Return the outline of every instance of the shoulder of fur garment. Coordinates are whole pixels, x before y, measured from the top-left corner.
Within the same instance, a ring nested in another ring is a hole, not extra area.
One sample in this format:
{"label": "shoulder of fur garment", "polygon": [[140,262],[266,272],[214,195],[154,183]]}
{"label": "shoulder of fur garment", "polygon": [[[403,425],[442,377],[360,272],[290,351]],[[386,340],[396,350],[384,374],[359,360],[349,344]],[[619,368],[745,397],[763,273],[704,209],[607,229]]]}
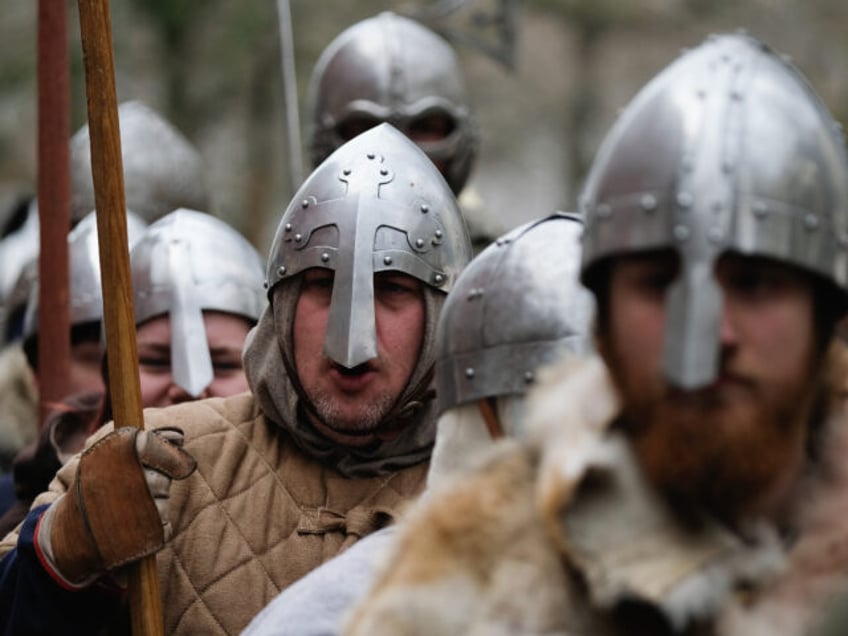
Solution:
{"label": "shoulder of fur garment", "polygon": [[[829,416],[824,429],[824,454],[805,479],[796,516],[797,541],[786,552],[769,528],[759,528],[752,543],[711,525],[696,539],[651,510],[650,493],[634,491],[626,465],[622,470],[624,495],[645,499],[635,510],[615,511],[620,501],[601,514],[607,541],[595,534],[593,505],[606,506],[603,500],[586,499],[585,475],[600,476],[603,485],[605,469],[619,470],[622,448],[608,433],[608,424],[618,409],[618,399],[600,360],[568,361],[545,372],[530,397],[529,444],[510,440],[493,448],[487,460],[475,470],[429,492],[401,523],[393,552],[363,602],[352,613],[346,634],[440,634],[590,633],[596,636],[625,633],[609,608],[621,597],[639,593],[647,606],[654,602],[665,616],[668,633],[678,633],[688,621],[709,626],[709,634],[762,636],[805,634],[833,598],[848,582],[848,530],[844,513],[848,507],[848,435],[844,398],[848,384],[848,355],[845,365],[837,368]],[[653,556],[644,563],[638,557],[643,547]],[[653,537],[636,537],[647,529]]]}
{"label": "shoulder of fur garment", "polygon": [[798,490],[793,522],[795,538],[788,551],[788,565],[784,573],[771,585],[762,590],[747,603],[730,606],[723,617],[723,633],[771,636],[775,634],[812,634],[819,622],[826,618],[837,602],[846,602],[848,592],[848,347],[839,340],[830,349],[831,367],[829,412],[821,433],[819,462],[811,467]]}
{"label": "shoulder of fur garment", "polygon": [[12,343],[0,352],[0,469],[8,468],[16,453],[25,446],[35,440],[38,432],[38,399],[33,376],[20,345]]}

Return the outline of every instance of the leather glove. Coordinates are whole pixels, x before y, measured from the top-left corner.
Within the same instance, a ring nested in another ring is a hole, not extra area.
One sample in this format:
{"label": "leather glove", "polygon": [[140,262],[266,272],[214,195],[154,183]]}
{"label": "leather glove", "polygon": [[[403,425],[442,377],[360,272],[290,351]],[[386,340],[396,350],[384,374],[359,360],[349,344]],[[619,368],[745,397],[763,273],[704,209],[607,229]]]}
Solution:
{"label": "leather glove", "polygon": [[74,590],[90,584],[106,571],[154,553],[163,547],[173,531],[167,514],[171,481],[185,479],[196,469],[196,460],[182,448],[183,433],[180,429],[168,428],[149,431],[128,427],[116,430],[94,444],[82,453],[74,482],[66,493],[46,510],[39,522],[36,534],[36,547],[43,564],[60,583]]}

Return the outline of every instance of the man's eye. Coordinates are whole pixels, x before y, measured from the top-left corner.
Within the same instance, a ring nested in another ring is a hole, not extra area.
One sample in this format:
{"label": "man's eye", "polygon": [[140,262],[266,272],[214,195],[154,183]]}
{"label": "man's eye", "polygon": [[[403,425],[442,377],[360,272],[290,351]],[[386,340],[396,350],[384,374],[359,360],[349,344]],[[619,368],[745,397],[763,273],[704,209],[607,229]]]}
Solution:
{"label": "man's eye", "polygon": [[396,282],[391,280],[377,280],[375,283],[375,290],[387,294],[412,294],[417,293],[417,288],[408,284]]}
{"label": "man's eye", "polygon": [[657,292],[665,292],[672,283],[675,277],[674,272],[670,272],[666,270],[646,272],[639,278],[639,284],[642,288]]}
{"label": "man's eye", "polygon": [[331,290],[333,286],[333,277],[323,277],[315,278],[308,278],[304,283],[305,287],[315,290]]}
{"label": "man's eye", "polygon": [[738,274],[731,279],[731,285],[738,291],[750,296],[763,296],[774,292],[780,289],[784,283],[779,276],[771,276],[758,272],[746,272]]}
{"label": "man's eye", "polygon": [[171,361],[169,357],[157,356],[139,356],[139,365],[142,366],[153,369],[170,369]]}
{"label": "man's eye", "polygon": [[242,371],[243,367],[240,360],[213,360],[213,366],[215,373],[227,374]]}

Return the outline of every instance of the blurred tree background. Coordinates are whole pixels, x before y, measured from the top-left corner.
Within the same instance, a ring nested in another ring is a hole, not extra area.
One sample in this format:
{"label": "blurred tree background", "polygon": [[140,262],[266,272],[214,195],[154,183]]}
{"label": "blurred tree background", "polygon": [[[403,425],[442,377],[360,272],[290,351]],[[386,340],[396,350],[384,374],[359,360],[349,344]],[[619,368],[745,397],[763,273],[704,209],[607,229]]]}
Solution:
{"label": "blurred tree background", "polygon": [[[384,10],[420,16],[456,40],[482,134],[481,153],[471,183],[473,192],[507,228],[557,209],[573,210],[580,184],[600,140],[618,112],[643,83],[685,48],[697,45],[707,34],[744,28],[793,59],[841,122],[848,117],[848,5],[844,0],[594,0],[399,0],[291,0],[298,95],[304,140],[306,93],[312,68],[325,44],[350,24]],[[289,170],[277,0],[111,0],[112,20],[119,101],[138,99],[160,111],[198,147],[206,163],[215,212],[246,234],[265,253],[275,225],[293,191]],[[6,0],[0,36],[0,206],[9,206],[17,197],[34,192],[36,179],[36,2]],[[76,2],[68,2],[72,72],[72,131],[86,123],[85,100]],[[500,33],[514,34],[511,67],[463,37],[479,31],[497,49]],[[492,17],[506,13],[515,16],[514,32]]]}

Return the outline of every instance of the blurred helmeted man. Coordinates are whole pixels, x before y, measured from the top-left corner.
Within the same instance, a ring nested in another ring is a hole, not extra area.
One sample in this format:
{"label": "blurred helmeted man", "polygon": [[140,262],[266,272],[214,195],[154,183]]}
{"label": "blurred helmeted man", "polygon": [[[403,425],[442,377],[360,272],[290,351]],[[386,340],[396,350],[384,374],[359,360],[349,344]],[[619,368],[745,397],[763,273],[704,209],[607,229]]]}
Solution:
{"label": "blurred helmeted man", "polygon": [[[104,430],[57,474],[50,491],[40,496],[20,530],[4,539],[0,598],[16,598],[14,606],[2,606],[8,630],[96,629],[119,608],[112,594],[102,590],[111,580],[110,572],[141,555],[157,552],[167,634],[236,633],[278,592],[333,555],[390,522],[401,505],[422,490],[435,430],[432,377],[434,332],[443,299],[470,257],[470,246],[451,190],[426,156],[396,129],[384,124],[344,144],[304,182],[281,219],[270,253],[266,281],[270,303],[250,337],[243,359],[251,392],[225,399],[208,399],[145,412],[146,432]],[[111,525],[97,512],[124,505],[139,523]],[[176,248],[170,257],[185,258],[186,252]],[[122,470],[110,470],[119,460]]]}
{"label": "blurred helmeted man", "polygon": [[645,86],[623,112],[596,156],[582,196],[587,221],[581,277],[597,296],[597,357],[550,370],[531,397],[527,445],[493,459],[442,496],[432,498],[405,522],[392,562],[353,617],[349,634],[645,634],[805,634],[846,577],[844,510],[847,499],[845,385],[848,374],[844,345],[833,333],[848,298],[848,163],[841,134],[822,103],[797,70],[756,39],[741,34],[715,37],[680,58]]}
{"label": "blurred helmeted man", "polygon": [[[466,185],[475,163],[479,144],[478,130],[469,100],[461,65],[451,45],[440,36],[413,20],[387,11],[376,16],[360,21],[339,34],[323,51],[313,70],[308,97],[309,131],[309,151],[312,165],[316,166],[344,142],[379,123],[390,123],[414,141],[440,170],[458,198]],[[459,198],[476,253],[504,231],[492,215],[477,203]]]}
{"label": "blurred helmeted man", "polygon": [[[102,391],[101,362],[104,348],[101,340],[102,320],[102,302],[99,258],[95,218],[93,213],[81,222],[68,234],[69,272],[69,292],[70,352],[68,385],[70,393],[89,391]],[[28,296],[23,302],[22,319],[22,347],[28,367],[20,371],[32,380],[32,398],[36,400],[38,385],[38,295],[37,258],[33,257],[22,270],[20,278],[24,283]],[[28,424],[32,429],[29,435],[12,443],[2,445],[3,452],[9,462],[23,446],[34,438],[37,414],[33,408]],[[127,228],[130,241],[137,239],[145,225],[141,219],[132,213],[127,214]],[[18,391],[28,386],[28,382],[21,376]]]}
{"label": "blurred helmeted man", "polygon": [[[556,214],[520,227],[503,236],[481,252],[460,275],[446,301],[437,330],[435,376],[440,415],[426,494],[449,486],[453,480],[460,479],[493,450],[493,444],[512,444],[509,440],[524,437],[522,415],[526,391],[534,384],[537,371],[565,354],[582,355],[589,349],[589,328],[593,307],[591,296],[579,283],[581,220],[574,215]],[[396,534],[394,525],[371,535],[285,590],[251,624],[244,635],[261,636],[296,634],[304,636],[340,633],[345,612],[362,596]]]}
{"label": "blurred helmeted man", "polygon": [[248,331],[258,320],[266,304],[262,284],[263,260],[253,246],[239,233],[224,222],[203,212],[180,208],[153,223],[141,237],[130,253],[142,401],[143,406],[167,406],[181,402],[209,397],[234,395],[249,390],[240,358]]}
{"label": "blurred helmeted man", "polygon": [[[118,110],[121,134],[122,163],[124,170],[126,207],[148,224],[180,207],[201,210],[209,210],[209,197],[204,178],[202,161],[197,151],[183,135],[151,108],[137,100],[121,103]],[[15,310],[24,307],[29,294],[29,286],[20,286],[21,270],[33,259],[37,258],[39,246],[38,213],[37,201],[33,199],[21,226],[0,241],[0,300],[4,343],[13,338],[15,325],[7,322],[14,317]],[[76,132],[70,141],[71,227],[75,226],[80,220],[95,209],[94,190],[92,175],[89,132],[87,124]],[[15,294],[16,285],[20,290]]]}
{"label": "blurred helmeted man", "polygon": [[[126,206],[144,222],[149,223],[179,207],[208,210],[208,195],[204,180],[201,158],[185,137],[151,108],[137,101],[121,103],[118,111],[120,123]],[[25,309],[37,276],[37,265],[27,268],[27,264],[37,260],[39,248],[39,225],[37,201],[33,198],[17,227],[0,241],[0,343],[4,348],[0,355],[0,444],[7,446],[12,454],[35,438],[37,431],[37,394],[20,348]],[[88,126],[84,126],[70,139],[71,228],[95,209]]]}
{"label": "blurred helmeted man", "polygon": [[[103,304],[96,214],[92,212],[81,220],[68,235],[69,271],[69,311],[71,330],[71,350],[69,392],[103,391],[103,384],[101,371],[102,359],[105,349],[102,339]],[[37,382],[38,372],[38,312],[39,289],[37,273],[37,260],[32,260],[25,270],[31,279],[29,297],[26,305],[23,330],[23,347]],[[131,247],[144,231],[146,223],[132,212],[128,212],[126,221],[128,242]]]}
{"label": "blurred helmeted man", "polygon": [[[141,219],[129,212],[127,221],[134,300],[142,407],[163,406],[211,396],[229,396],[248,389],[240,358],[247,332],[256,322],[266,302],[262,284],[263,263],[261,257],[246,239],[223,221],[201,212],[180,208],[145,229]],[[15,457],[14,476],[17,504],[0,518],[0,534],[4,535],[22,521],[33,499],[48,487],[50,479],[66,460],[82,449],[85,439],[111,418],[109,400],[104,397],[104,343],[102,339],[102,295],[96,217],[91,212],[70,233],[72,347],[70,404],[57,406],[36,443],[25,448]],[[38,291],[34,288],[27,312],[25,348],[33,365],[37,364],[37,312]]]}

